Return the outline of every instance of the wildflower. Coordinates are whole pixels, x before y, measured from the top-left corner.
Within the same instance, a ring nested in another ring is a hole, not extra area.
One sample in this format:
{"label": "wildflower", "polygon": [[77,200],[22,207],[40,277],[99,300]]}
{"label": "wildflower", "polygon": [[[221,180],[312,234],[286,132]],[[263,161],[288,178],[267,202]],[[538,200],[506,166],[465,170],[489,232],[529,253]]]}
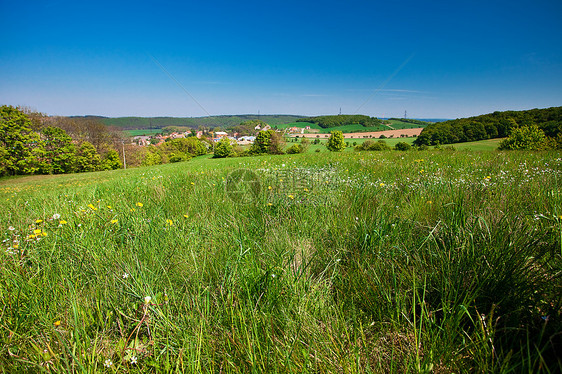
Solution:
{"label": "wildflower", "polygon": [[304,188],[305,193],[306,192],[309,192],[308,188]]}
{"label": "wildflower", "polygon": [[110,221],[111,224],[115,224],[119,221],[116,219],[114,219]]}
{"label": "wildflower", "polygon": [[385,184],[381,182],[379,185],[380,187],[384,187],[385,185]]}
{"label": "wildflower", "polygon": [[269,206],[270,206],[274,205],[271,203],[266,204]]}
{"label": "wildflower", "polygon": [[60,214],[54,214],[52,217],[52,219],[56,220],[60,218],[61,217]]}
{"label": "wildflower", "polygon": [[146,296],[144,299],[144,303],[147,304],[149,304],[151,300],[151,297],[150,296]]}
{"label": "wildflower", "polygon": [[113,361],[112,363],[111,359],[107,359],[106,361],[105,359],[104,366],[108,368],[112,366],[113,365]]}
{"label": "wildflower", "polygon": [[58,223],[61,225],[67,224],[67,222],[68,221],[62,220]]}
{"label": "wildflower", "polygon": [[36,234],[40,234],[41,233],[41,229],[36,229],[32,231],[34,232],[32,233]]}
{"label": "wildflower", "polygon": [[39,223],[43,222],[43,220],[39,219],[38,219],[34,222]]}
{"label": "wildflower", "polygon": [[172,226],[173,225],[173,221],[171,219],[167,219],[166,221],[167,225]]}
{"label": "wildflower", "polygon": [[287,196],[291,199],[294,199],[294,196],[291,194]]}
{"label": "wildflower", "polygon": [[141,202],[137,202],[136,205],[136,206],[141,207],[143,207],[143,204]]}
{"label": "wildflower", "polygon": [[192,182],[191,181],[191,185],[194,185],[196,183]]}
{"label": "wildflower", "polygon": [[184,217],[187,218],[189,217],[188,214],[184,214]]}
{"label": "wildflower", "polygon": [[54,322],[54,326],[56,327],[60,326],[61,322],[60,320],[56,320],[58,321]]}
{"label": "wildflower", "polygon": [[272,187],[270,186],[268,186],[268,190],[272,190]]}
{"label": "wildflower", "polygon": [[14,231],[16,229],[12,226],[8,226],[10,227],[8,228],[10,231]]}
{"label": "wildflower", "polygon": [[92,204],[88,204],[88,206],[91,210],[95,211],[98,209]]}
{"label": "wildflower", "polygon": [[124,273],[122,276],[123,279],[128,279],[129,278],[129,274],[128,273]]}
{"label": "wildflower", "polygon": [[137,362],[137,358],[136,356],[132,356],[131,359],[131,364],[136,364]]}
{"label": "wildflower", "polygon": [[107,207],[108,209],[112,209],[112,208],[109,204]]}
{"label": "wildflower", "polygon": [[427,204],[431,204],[430,205],[433,203],[431,202],[433,201],[429,200],[428,199]]}

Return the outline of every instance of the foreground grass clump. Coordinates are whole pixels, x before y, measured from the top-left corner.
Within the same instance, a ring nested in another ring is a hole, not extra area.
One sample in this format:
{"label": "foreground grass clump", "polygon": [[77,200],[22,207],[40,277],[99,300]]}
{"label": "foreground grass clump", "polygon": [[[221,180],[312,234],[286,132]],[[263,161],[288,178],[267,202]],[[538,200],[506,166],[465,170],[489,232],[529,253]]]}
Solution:
{"label": "foreground grass clump", "polygon": [[[562,281],[562,195],[560,191],[562,160],[557,153],[483,153],[437,152],[312,154],[212,160],[205,156],[188,162],[148,168],[63,176],[4,180],[0,185],[1,233],[4,237],[0,271],[1,330],[0,367],[3,372],[327,372],[556,372],[562,370]],[[245,168],[240,184],[232,184],[232,171]]]}

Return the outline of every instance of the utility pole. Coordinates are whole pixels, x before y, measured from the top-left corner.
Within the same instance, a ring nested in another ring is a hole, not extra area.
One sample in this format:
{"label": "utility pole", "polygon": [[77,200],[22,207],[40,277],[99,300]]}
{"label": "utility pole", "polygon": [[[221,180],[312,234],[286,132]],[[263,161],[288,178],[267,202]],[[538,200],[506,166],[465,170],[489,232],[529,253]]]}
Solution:
{"label": "utility pole", "polygon": [[124,143],[125,143],[123,139],[122,143],[123,157],[123,161],[124,169],[126,169],[126,161],[125,152]]}
{"label": "utility pole", "polygon": [[404,118],[405,119],[407,119],[407,112],[405,109]]}

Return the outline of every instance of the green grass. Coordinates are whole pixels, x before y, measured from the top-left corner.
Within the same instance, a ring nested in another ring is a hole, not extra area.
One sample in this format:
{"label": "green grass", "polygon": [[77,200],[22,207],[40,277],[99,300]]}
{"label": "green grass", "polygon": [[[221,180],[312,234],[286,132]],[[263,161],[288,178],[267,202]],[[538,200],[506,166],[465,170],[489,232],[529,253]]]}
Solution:
{"label": "green grass", "polygon": [[[519,372],[561,372],[560,350],[562,343],[562,196],[561,192],[562,163],[560,153],[437,151],[402,152],[344,152],[220,159],[201,156],[186,162],[152,167],[72,175],[21,177],[0,180],[0,232],[4,237],[0,269],[0,372],[175,372],[290,373]],[[231,171],[249,169],[257,175],[261,188],[257,191],[255,182],[239,184],[239,192],[227,194],[225,185]]]}
{"label": "green grass", "polygon": [[459,143],[451,144],[455,149],[461,150],[484,151],[491,151],[495,150],[499,147],[499,143],[504,139],[502,138],[495,139],[491,139],[472,142]]}

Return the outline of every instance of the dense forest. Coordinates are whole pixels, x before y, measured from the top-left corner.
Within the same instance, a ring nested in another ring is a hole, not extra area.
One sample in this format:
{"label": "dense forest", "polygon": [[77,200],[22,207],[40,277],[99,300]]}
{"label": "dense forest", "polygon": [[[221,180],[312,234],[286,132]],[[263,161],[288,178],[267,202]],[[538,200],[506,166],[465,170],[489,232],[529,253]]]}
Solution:
{"label": "dense forest", "polygon": [[545,109],[536,109],[521,111],[514,111],[496,112],[478,116],[435,123],[428,125],[417,138],[413,143],[418,146],[427,145],[436,145],[475,141],[496,138],[501,138],[509,136],[513,129],[524,127],[536,126],[543,131],[545,136],[549,139],[556,140],[562,132],[562,107],[554,107]]}
{"label": "dense forest", "polygon": [[359,124],[365,127],[373,127],[378,126],[382,124],[381,120],[375,117],[371,117],[363,115],[331,115],[329,116],[323,116],[300,118],[295,122],[304,122],[316,124],[323,128],[330,128],[354,124]]}
{"label": "dense forest", "polygon": [[418,125],[421,127],[423,127],[427,126],[430,122],[425,121],[421,120],[405,118],[389,118],[389,120],[400,121],[400,122],[409,123],[413,124]]}
{"label": "dense forest", "polygon": [[173,117],[119,117],[115,118],[101,117],[84,117],[87,118],[95,118],[107,126],[114,126],[124,130],[139,129],[159,129],[170,126],[174,126],[189,127],[195,129],[202,127],[214,127],[228,128],[249,120],[263,120],[272,126],[294,122],[301,116],[287,115],[249,115],[231,115],[187,118]]}

